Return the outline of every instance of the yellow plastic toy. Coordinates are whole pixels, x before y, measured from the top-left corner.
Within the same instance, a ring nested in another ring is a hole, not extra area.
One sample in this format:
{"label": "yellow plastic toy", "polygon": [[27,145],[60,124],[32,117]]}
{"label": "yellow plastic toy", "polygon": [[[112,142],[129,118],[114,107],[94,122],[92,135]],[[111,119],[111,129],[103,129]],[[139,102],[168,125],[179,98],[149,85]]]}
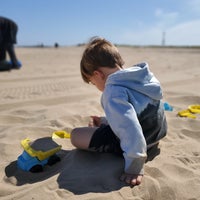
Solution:
{"label": "yellow plastic toy", "polygon": [[200,113],[200,105],[191,105],[187,108],[191,111],[189,112],[196,113]]}
{"label": "yellow plastic toy", "polygon": [[180,117],[186,117],[195,119],[196,117],[197,116],[193,114],[197,114],[200,113],[200,105],[192,105],[188,106],[188,109],[186,110],[179,111],[178,114]]}
{"label": "yellow plastic toy", "polygon": [[186,117],[195,119],[197,117],[191,113],[189,109],[187,110],[183,110],[178,112],[178,115],[181,117]]}
{"label": "yellow plastic toy", "polygon": [[47,151],[37,150],[33,149],[30,144],[31,141],[28,138],[23,140],[22,139],[21,144],[23,148],[30,156],[35,157],[36,157],[41,161],[46,159],[53,155],[60,150],[61,150],[61,147],[63,146],[59,145],[56,147]]}
{"label": "yellow plastic toy", "polygon": [[63,130],[59,131],[57,131],[53,132],[52,137],[53,139],[60,138],[70,138],[70,133],[67,132]]}

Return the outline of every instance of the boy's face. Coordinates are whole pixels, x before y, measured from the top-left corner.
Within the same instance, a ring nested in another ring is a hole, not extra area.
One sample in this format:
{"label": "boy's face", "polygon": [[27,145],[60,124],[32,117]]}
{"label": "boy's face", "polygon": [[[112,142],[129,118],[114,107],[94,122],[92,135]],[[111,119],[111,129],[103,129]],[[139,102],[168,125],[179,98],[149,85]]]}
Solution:
{"label": "boy's face", "polygon": [[91,83],[97,87],[97,89],[98,89],[103,92],[104,88],[105,88],[105,84],[106,78],[103,72],[99,70],[95,70],[97,71],[94,71],[92,76],[90,76],[90,79],[89,77]]}

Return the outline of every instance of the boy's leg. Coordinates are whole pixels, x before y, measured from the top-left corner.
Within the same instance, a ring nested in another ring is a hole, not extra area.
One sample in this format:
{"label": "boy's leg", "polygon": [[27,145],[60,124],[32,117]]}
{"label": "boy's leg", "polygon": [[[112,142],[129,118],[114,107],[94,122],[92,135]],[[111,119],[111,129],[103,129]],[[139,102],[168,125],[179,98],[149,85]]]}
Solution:
{"label": "boy's leg", "polygon": [[99,127],[83,127],[79,128],[76,128],[72,130],[71,135],[71,143],[76,147],[80,149],[88,150],[89,149],[89,145],[92,137],[94,133],[98,128]]}
{"label": "boy's leg", "polygon": [[81,149],[93,151],[101,153],[112,153],[117,154],[121,156],[123,152],[121,149],[119,140],[113,132],[109,125],[102,125],[99,127],[88,127],[76,128],[72,131],[71,136],[71,143],[76,147]]}

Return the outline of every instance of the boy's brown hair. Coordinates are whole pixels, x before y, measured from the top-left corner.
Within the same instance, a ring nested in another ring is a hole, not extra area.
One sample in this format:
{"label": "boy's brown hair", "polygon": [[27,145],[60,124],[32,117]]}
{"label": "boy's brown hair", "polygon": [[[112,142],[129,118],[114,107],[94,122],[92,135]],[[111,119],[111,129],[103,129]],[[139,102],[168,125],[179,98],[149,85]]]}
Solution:
{"label": "boy's brown hair", "polygon": [[81,62],[80,65],[81,74],[83,79],[86,83],[89,83],[89,77],[92,76],[93,72],[99,68],[100,67],[105,67],[114,68],[118,65],[121,69],[124,64],[124,62],[117,48],[111,43],[103,38],[97,37],[95,37],[90,40],[82,56]]}

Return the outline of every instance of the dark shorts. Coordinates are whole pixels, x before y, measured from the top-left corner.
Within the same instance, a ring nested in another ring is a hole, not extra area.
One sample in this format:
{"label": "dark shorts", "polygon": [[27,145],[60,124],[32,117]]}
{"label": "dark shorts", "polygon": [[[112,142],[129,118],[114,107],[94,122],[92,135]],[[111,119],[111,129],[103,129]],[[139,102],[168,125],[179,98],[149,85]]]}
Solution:
{"label": "dark shorts", "polygon": [[[166,136],[167,130],[167,124],[164,112],[163,105],[162,105],[159,100],[158,103],[154,105],[149,104],[145,110],[143,111],[139,117],[139,119],[143,132],[146,141],[147,147],[148,148],[152,147],[152,145],[157,144],[159,140]],[[109,125],[101,125],[94,133],[91,140],[89,145],[89,149],[99,152],[106,152],[120,154],[122,155],[123,152],[120,146],[120,142],[119,138],[115,135]]]}
{"label": "dark shorts", "polygon": [[120,146],[120,142],[119,138],[115,135],[109,125],[105,125],[103,124],[95,131],[93,135],[89,145],[89,149],[94,151],[102,153],[102,152],[107,153],[112,153],[120,155],[122,155],[123,152]]}

